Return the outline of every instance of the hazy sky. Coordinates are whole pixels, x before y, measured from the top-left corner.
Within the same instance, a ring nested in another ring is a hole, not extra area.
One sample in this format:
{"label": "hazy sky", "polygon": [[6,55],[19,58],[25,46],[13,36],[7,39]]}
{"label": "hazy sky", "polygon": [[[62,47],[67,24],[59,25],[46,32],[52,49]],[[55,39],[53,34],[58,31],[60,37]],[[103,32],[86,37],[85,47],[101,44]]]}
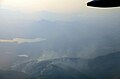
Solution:
{"label": "hazy sky", "polygon": [[46,10],[44,11],[48,10],[47,11],[64,12],[76,12],[80,10],[81,8],[81,10],[85,9],[86,5],[86,2],[90,0],[3,0],[1,1],[2,3],[2,7],[4,8],[8,8],[12,10],[18,10],[24,12],[30,12],[41,11]]}
{"label": "hazy sky", "polygon": [[95,8],[86,6],[86,3],[90,1],[91,0],[1,0],[1,8],[6,9],[7,9],[20,12],[25,13],[36,13],[42,11],[54,12],[59,13],[64,13],[69,14],[67,13],[71,14],[76,13],[82,16],[83,15],[87,16],[86,15],[86,13],[88,17],[88,14],[98,15],[97,16],[108,14],[107,15],[112,12],[113,12],[113,14],[120,12],[118,8],[113,8],[115,9],[111,8],[107,9]]}

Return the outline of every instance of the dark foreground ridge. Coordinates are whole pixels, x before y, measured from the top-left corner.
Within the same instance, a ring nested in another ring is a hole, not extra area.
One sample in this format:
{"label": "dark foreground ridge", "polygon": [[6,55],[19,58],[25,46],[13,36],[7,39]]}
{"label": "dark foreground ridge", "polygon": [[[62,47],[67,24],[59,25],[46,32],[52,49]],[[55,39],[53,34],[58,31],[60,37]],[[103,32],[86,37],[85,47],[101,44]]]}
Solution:
{"label": "dark foreground ridge", "polygon": [[119,7],[120,5],[120,0],[94,0],[92,1],[87,3],[87,6],[98,7],[106,8],[111,7]]}
{"label": "dark foreground ridge", "polygon": [[24,63],[15,67],[14,69],[6,70],[0,70],[0,79],[120,79],[120,52],[116,52],[114,53],[102,56],[96,57],[98,58],[90,59],[72,58],[67,57],[63,58],[51,59],[38,62],[34,61],[29,61],[28,63]]}
{"label": "dark foreground ridge", "polygon": [[28,75],[22,72],[9,70],[0,70],[0,79],[31,79]]}
{"label": "dark foreground ridge", "polygon": [[[100,56],[96,58],[92,59],[87,59],[89,60],[78,58],[69,58],[69,57],[53,59],[41,61],[33,64],[33,62],[29,62],[24,64],[19,65],[15,68],[13,69],[17,71],[20,70],[20,72],[24,71],[26,74],[30,75],[30,78],[28,79],[120,79],[120,52],[115,52],[107,55],[101,56]],[[9,78],[12,79],[19,79],[17,78]],[[4,79],[6,78],[1,78]],[[24,79],[26,79],[25,77]]]}

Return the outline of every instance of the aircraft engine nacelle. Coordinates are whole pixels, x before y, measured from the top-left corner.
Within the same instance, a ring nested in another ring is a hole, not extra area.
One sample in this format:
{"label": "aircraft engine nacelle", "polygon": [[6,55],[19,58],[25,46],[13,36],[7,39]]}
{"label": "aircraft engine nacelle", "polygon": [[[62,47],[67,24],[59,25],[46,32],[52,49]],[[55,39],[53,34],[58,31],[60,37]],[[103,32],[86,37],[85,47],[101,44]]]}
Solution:
{"label": "aircraft engine nacelle", "polygon": [[89,2],[88,1],[87,6],[98,7],[106,8],[109,7],[119,7],[120,5],[120,0],[94,0]]}

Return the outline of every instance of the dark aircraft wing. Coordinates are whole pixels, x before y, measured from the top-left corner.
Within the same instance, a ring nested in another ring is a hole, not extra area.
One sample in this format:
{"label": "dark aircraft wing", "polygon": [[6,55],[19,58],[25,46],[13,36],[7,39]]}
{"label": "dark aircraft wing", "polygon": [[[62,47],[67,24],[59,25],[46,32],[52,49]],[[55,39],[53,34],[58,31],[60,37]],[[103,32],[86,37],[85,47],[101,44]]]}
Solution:
{"label": "dark aircraft wing", "polygon": [[87,3],[87,6],[98,7],[104,7],[102,8],[111,7],[119,7],[120,5],[120,0],[94,0],[92,1]]}

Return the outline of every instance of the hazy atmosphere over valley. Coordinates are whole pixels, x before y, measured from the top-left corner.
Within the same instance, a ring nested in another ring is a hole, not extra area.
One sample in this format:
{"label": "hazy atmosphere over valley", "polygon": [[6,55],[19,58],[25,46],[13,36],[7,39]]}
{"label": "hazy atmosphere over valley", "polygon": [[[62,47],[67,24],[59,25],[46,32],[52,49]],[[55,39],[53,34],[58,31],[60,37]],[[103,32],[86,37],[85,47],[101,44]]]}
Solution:
{"label": "hazy atmosphere over valley", "polygon": [[[116,54],[116,52],[120,52],[120,8],[95,8],[86,6],[86,3],[90,0],[0,0],[0,69],[5,70],[9,70],[7,69],[13,70],[20,69],[17,71],[21,71],[25,73],[29,71],[30,75],[32,70],[28,70],[32,67],[38,68],[38,65],[32,66],[31,65],[32,60],[33,62],[32,64],[37,62],[37,63],[44,61],[55,62],[54,66],[50,64],[49,65],[55,68],[51,70],[57,70],[56,72],[60,69],[57,69],[59,64],[60,63],[65,59],[61,60],[59,59],[61,58],[80,58],[81,63],[86,62],[83,64],[79,66],[78,69],[84,69],[82,65],[85,65],[86,68],[83,73],[84,74],[92,73],[92,78],[78,76],[74,78],[69,77],[61,78],[59,79],[109,79],[107,78],[102,76],[99,78],[95,77],[97,76],[93,76],[92,72],[90,72],[94,66],[97,67],[96,65],[91,65],[91,63],[88,67],[88,60],[93,63],[95,63],[100,60],[98,59],[103,56],[103,60],[105,55],[107,57],[111,59],[113,58],[110,56],[115,56],[116,59],[116,55],[112,55],[112,54]],[[63,64],[62,62],[61,68],[65,65],[64,68],[65,68],[71,72],[70,68],[66,66],[65,63],[67,63],[71,64],[72,61],[74,65],[78,65],[79,64],[75,64],[80,60],[78,59],[69,59],[69,61],[67,61],[68,59]],[[27,63],[31,62],[30,63],[30,67],[29,69],[28,64],[26,68],[21,69],[21,64],[28,62]],[[26,79],[57,79],[57,77],[55,78],[44,78],[41,74],[42,78],[36,78],[37,76],[34,78],[24,78]],[[108,78],[110,79],[120,79],[117,77],[113,78],[113,77]],[[0,79],[8,79],[6,78],[1,78],[0,76]],[[75,71],[74,74],[72,73],[73,75],[78,72]],[[48,67],[46,66],[46,63],[44,67]],[[24,79],[23,77],[19,79]],[[40,68],[42,68],[42,66],[39,67]],[[89,69],[87,68],[92,67]],[[119,66],[118,69],[120,70]],[[113,62],[112,59],[111,62]],[[76,63],[74,63],[75,60]],[[45,71],[44,68],[43,71]],[[92,60],[95,59],[97,60]],[[57,67],[56,65],[57,62]],[[87,62],[87,67],[86,65]],[[19,78],[14,78],[17,79]]]}

